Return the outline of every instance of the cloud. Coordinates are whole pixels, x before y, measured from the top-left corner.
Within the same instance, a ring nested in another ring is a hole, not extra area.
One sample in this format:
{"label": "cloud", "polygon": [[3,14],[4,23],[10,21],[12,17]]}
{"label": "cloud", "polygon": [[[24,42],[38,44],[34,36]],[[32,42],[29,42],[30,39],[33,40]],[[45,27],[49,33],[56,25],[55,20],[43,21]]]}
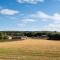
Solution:
{"label": "cloud", "polygon": [[27,24],[34,23],[36,21],[33,19],[23,19],[20,21],[21,22],[17,24],[20,26],[26,26]]}
{"label": "cloud", "polygon": [[[42,27],[42,31],[43,30],[55,31],[59,31],[60,29],[60,14],[59,13],[55,13],[51,15],[49,15],[46,13],[41,11],[37,11],[37,12],[28,16],[32,19],[33,19],[45,21],[47,22],[50,24],[46,24],[46,25]],[[50,22],[47,21],[52,21]]]}
{"label": "cloud", "polygon": [[17,11],[9,9],[2,9],[1,11],[0,9],[0,14],[10,15],[14,15],[19,13],[19,11]]}
{"label": "cloud", "polygon": [[46,0],[17,0],[17,2],[22,3],[26,3],[37,4],[39,2],[44,2]]}
{"label": "cloud", "polygon": [[52,16],[50,17],[54,20],[60,20],[60,14],[58,13],[56,13]]}
{"label": "cloud", "polygon": [[41,19],[39,18],[44,19],[49,19],[51,17],[45,13],[41,11],[39,11],[34,14],[31,14],[30,17],[33,18],[38,18]]}
{"label": "cloud", "polygon": [[35,20],[33,19],[23,19],[22,22],[25,23],[35,22]]}
{"label": "cloud", "polygon": [[44,20],[46,20],[44,21],[49,20],[60,21],[60,14],[58,13],[54,13],[53,15],[49,15],[44,12],[41,11],[37,11],[36,13],[29,15],[30,18],[34,18]]}
{"label": "cloud", "polygon": [[54,23],[52,23],[46,26],[44,26],[43,30],[48,31],[60,31],[60,24]]}

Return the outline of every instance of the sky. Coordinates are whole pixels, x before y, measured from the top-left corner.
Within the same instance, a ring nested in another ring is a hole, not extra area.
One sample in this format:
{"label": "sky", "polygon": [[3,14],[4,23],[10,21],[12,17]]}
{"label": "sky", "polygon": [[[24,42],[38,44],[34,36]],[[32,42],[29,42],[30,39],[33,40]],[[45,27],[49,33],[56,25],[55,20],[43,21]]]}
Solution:
{"label": "sky", "polygon": [[60,0],[0,0],[0,31],[60,31]]}

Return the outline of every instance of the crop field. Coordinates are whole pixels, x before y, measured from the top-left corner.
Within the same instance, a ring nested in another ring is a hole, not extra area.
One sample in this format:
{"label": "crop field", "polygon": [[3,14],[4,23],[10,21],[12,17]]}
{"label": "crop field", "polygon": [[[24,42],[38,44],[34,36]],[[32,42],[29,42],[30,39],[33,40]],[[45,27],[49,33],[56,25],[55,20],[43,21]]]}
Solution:
{"label": "crop field", "polygon": [[24,40],[19,41],[15,41],[5,42],[0,42],[0,60],[60,60],[60,41],[49,40],[35,39],[30,39],[32,38]]}

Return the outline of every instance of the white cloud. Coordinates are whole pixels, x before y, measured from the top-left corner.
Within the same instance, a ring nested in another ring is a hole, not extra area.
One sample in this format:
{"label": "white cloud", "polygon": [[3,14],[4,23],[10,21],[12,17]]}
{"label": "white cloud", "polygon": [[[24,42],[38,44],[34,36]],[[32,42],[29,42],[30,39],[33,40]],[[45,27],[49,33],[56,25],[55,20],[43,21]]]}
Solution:
{"label": "white cloud", "polygon": [[60,31],[60,24],[54,23],[52,23],[48,25],[43,28],[43,30],[48,31]]}
{"label": "white cloud", "polygon": [[32,19],[38,19],[44,21],[52,21],[50,23],[45,25],[45,26],[42,27],[42,30],[55,31],[59,31],[60,29],[60,14],[58,13],[54,13],[53,15],[49,15],[41,11],[39,11],[35,13],[28,16]]}
{"label": "white cloud", "polygon": [[17,11],[9,9],[2,9],[1,11],[0,9],[0,14],[10,15],[14,15],[20,12],[18,11]]}
{"label": "white cloud", "polygon": [[60,20],[60,14],[56,13],[52,16],[51,15],[51,19],[56,20]]}
{"label": "white cloud", "polygon": [[35,13],[28,16],[31,18],[41,19],[47,21],[45,20],[49,20],[60,21],[60,14],[58,13],[54,13],[53,15],[49,15],[44,12],[40,11],[39,11]]}
{"label": "white cloud", "polygon": [[35,20],[33,19],[23,19],[22,22],[25,23],[35,22]]}
{"label": "white cloud", "polygon": [[17,2],[22,3],[26,3],[37,4],[39,2],[44,2],[46,0],[17,0]]}
{"label": "white cloud", "polygon": [[41,11],[39,11],[34,14],[30,15],[30,17],[35,18],[37,18],[48,19],[51,17],[45,13]]}
{"label": "white cloud", "polygon": [[51,16],[50,17],[50,18],[46,20],[50,20],[49,19],[52,20],[50,24],[46,25],[43,29],[43,30],[52,31],[60,31],[60,14],[56,13]]}
{"label": "white cloud", "polygon": [[36,21],[33,19],[23,19],[17,24],[20,26],[26,26],[27,24],[34,23]]}
{"label": "white cloud", "polygon": [[21,27],[21,26],[25,26],[25,24],[21,23],[16,24]]}

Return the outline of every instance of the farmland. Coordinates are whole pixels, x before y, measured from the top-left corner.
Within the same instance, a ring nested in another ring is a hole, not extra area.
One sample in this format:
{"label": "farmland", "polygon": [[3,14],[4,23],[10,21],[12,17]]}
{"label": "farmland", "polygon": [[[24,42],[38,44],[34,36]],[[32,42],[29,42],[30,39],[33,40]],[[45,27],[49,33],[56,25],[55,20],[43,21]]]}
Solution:
{"label": "farmland", "polygon": [[49,40],[37,39],[33,39],[29,38],[29,39],[18,41],[2,42],[0,42],[0,60],[60,60],[60,41]]}

